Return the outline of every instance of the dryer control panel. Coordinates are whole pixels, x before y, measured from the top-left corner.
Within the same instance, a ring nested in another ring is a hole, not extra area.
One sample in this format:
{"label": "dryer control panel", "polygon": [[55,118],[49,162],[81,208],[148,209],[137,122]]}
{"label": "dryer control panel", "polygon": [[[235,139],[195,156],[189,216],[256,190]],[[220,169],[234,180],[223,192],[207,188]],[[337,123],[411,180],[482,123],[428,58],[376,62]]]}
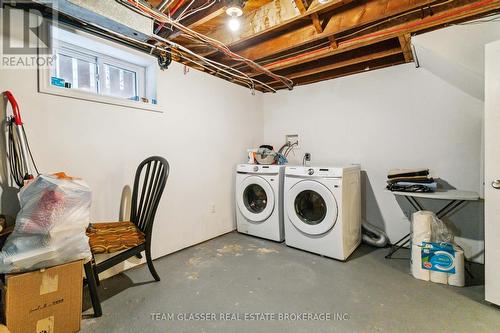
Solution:
{"label": "dryer control panel", "polygon": [[342,178],[344,168],[334,167],[319,167],[297,166],[290,166],[285,169],[285,175],[293,176],[308,177],[332,178]]}

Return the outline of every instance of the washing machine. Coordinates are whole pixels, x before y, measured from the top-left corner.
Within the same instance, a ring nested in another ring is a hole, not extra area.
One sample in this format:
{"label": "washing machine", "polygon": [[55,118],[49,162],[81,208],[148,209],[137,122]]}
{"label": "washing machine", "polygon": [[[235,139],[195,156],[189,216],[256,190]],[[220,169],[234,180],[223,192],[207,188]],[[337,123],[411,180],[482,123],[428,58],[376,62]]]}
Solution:
{"label": "washing machine", "polygon": [[236,169],[236,207],[237,228],[238,232],[279,242],[284,241],[283,208],[283,192],[284,166],[274,165],[265,165],[239,164]]}
{"label": "washing machine", "polygon": [[361,242],[361,206],[360,167],[358,165],[343,167],[287,167],[285,171],[284,190],[284,208],[285,216],[284,221],[286,238],[285,242],[289,246],[308,251],[339,260],[345,261]]}

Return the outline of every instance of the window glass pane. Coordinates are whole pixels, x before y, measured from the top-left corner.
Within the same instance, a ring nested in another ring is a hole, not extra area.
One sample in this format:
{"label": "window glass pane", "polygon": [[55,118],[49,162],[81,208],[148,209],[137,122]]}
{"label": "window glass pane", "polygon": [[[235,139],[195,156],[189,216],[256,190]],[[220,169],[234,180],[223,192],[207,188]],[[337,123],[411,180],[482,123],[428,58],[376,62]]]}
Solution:
{"label": "window glass pane", "polygon": [[107,64],[103,64],[104,74],[104,83],[102,89],[102,93],[108,95],[130,99],[137,96],[136,79],[136,73],[128,70]]}
{"label": "window glass pane", "polygon": [[64,82],[71,84],[71,88],[94,92],[97,92],[96,76],[97,64],[95,63],[69,56],[64,54],[58,53],[57,58],[57,67],[55,73],[56,77],[64,79]]}
{"label": "window glass pane", "polygon": [[58,54],[58,67],[56,72],[56,76],[65,80],[65,82],[73,83],[72,57],[67,56],[62,54]]}
{"label": "window glass pane", "polygon": [[95,71],[96,65],[82,60],[78,59],[77,63],[78,81],[78,89],[90,91],[96,91],[96,75]]}

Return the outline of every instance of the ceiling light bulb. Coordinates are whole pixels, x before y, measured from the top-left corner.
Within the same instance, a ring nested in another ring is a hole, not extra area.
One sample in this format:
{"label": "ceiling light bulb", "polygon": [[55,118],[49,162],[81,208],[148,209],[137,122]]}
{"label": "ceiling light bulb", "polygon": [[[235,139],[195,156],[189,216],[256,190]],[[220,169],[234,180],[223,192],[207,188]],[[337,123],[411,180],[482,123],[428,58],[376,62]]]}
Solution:
{"label": "ceiling light bulb", "polygon": [[230,30],[234,32],[239,30],[240,26],[240,20],[236,17],[231,17],[228,22],[228,26]]}
{"label": "ceiling light bulb", "polygon": [[242,8],[238,5],[232,5],[226,9],[226,14],[232,17],[238,17],[242,15],[243,13]]}
{"label": "ceiling light bulb", "polygon": [[321,4],[324,4],[330,1],[331,0],[319,0],[317,1]]}

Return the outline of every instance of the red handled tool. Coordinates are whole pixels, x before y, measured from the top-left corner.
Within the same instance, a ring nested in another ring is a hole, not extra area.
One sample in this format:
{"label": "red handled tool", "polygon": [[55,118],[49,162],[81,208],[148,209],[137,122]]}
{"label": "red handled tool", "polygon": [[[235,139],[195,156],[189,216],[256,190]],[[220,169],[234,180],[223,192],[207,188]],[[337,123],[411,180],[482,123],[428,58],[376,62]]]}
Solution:
{"label": "red handled tool", "polygon": [[24,128],[18,104],[13,94],[9,91],[3,93],[12,107],[12,116],[7,116],[8,136],[8,156],[10,167],[11,175],[18,186],[23,187],[25,179],[26,180],[32,179],[36,171],[37,176],[39,173],[32,155]]}

